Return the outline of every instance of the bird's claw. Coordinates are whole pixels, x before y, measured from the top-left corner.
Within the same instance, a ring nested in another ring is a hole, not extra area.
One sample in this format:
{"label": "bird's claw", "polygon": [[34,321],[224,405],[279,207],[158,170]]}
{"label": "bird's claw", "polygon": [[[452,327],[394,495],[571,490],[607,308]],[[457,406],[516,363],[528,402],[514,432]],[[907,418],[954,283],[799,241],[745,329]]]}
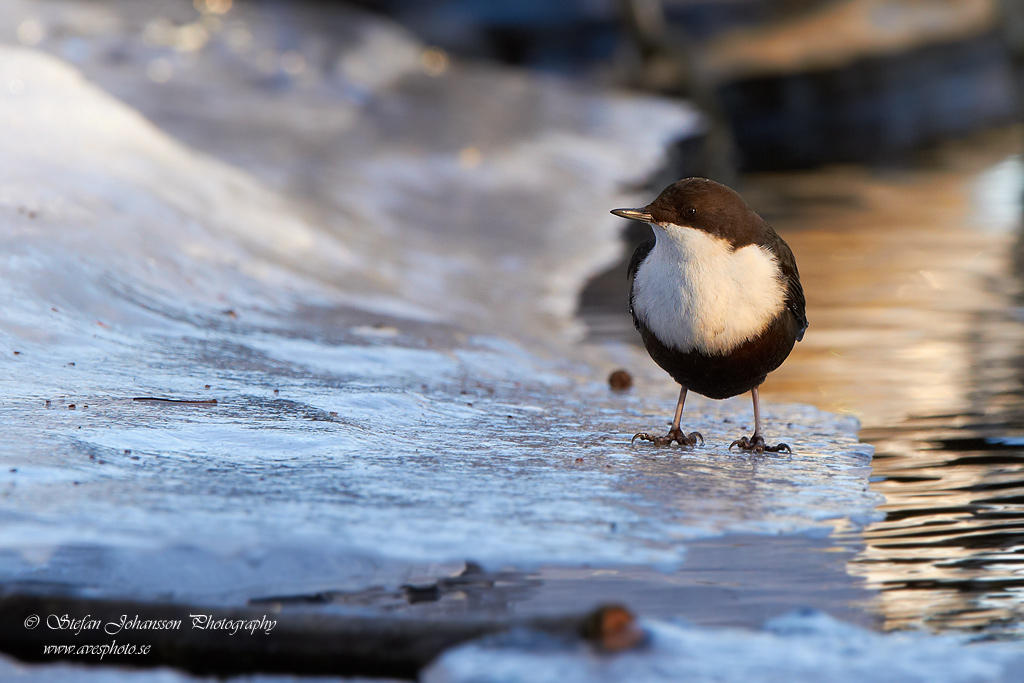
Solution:
{"label": "bird's claw", "polygon": [[650,442],[659,447],[664,446],[669,446],[674,442],[684,447],[693,447],[697,445],[699,440],[699,445],[704,446],[704,437],[698,432],[685,433],[680,429],[676,428],[671,430],[665,436],[653,436],[645,432],[638,433],[633,436],[631,440],[631,446],[637,439]]}
{"label": "bird's claw", "polygon": [[734,447],[738,447],[739,449],[759,453],[769,452],[778,453],[784,452],[792,455],[792,449],[788,444],[782,443],[775,446],[768,446],[763,438],[759,435],[755,435],[749,438],[744,436],[733,442],[729,447],[729,451]]}

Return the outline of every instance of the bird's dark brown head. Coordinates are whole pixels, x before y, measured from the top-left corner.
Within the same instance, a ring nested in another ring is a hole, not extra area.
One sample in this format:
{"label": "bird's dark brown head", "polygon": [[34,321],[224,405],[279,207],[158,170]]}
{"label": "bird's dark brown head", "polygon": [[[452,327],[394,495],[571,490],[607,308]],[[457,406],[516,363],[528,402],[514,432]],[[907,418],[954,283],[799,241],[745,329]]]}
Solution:
{"label": "bird's dark brown head", "polygon": [[763,219],[747,205],[740,195],[728,187],[714,181],[701,178],[687,178],[671,185],[646,207],[655,222],[692,227],[727,240],[737,247],[756,242],[766,227]]}
{"label": "bird's dark brown head", "polygon": [[761,217],[749,207],[739,194],[726,186],[711,180],[700,178],[687,178],[670,185],[652,202],[642,209],[613,211],[616,215],[657,224],[670,224],[694,228],[727,240],[736,248],[759,241],[768,227]]}

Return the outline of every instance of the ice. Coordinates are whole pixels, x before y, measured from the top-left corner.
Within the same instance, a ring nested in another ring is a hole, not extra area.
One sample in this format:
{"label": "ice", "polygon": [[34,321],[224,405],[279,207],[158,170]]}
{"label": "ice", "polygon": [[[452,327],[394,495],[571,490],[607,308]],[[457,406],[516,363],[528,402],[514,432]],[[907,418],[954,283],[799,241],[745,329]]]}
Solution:
{"label": "ice", "polygon": [[563,642],[549,636],[527,632],[504,634],[449,650],[420,677],[426,683],[485,683],[546,682],[571,683],[688,681],[694,683],[725,681],[815,683],[822,681],[837,683],[875,681],[882,683],[1008,683],[1019,681],[1024,661],[1024,649],[1012,644],[969,644],[964,637],[922,635],[917,633],[881,634],[844,623],[819,612],[803,611],[769,620],[761,630],[701,629],[682,624],[648,621],[643,624],[650,635],[649,644],[637,651],[618,654],[599,654],[581,642]]}
{"label": "ice", "polygon": [[[870,453],[844,421],[808,408],[768,406],[766,414],[797,451],[792,457],[749,458],[724,448],[750,426],[747,402],[694,402],[690,427],[704,432],[710,446],[690,452],[631,447],[628,436],[666,421],[672,388],[637,351],[616,351],[637,364],[638,392],[615,396],[603,384],[603,350],[568,345],[559,328],[542,329],[522,322],[529,314],[569,321],[569,311],[537,289],[521,290],[515,304],[496,309],[488,297],[507,286],[578,289],[586,256],[566,264],[554,258],[569,240],[612,250],[611,230],[596,220],[604,204],[580,204],[579,187],[611,189],[637,176],[636,149],[649,149],[647,167],[659,163],[651,142],[679,135],[688,115],[652,117],[644,100],[560,92],[499,71],[487,79],[493,89],[512,88],[534,99],[552,97],[567,127],[572,106],[588,112],[603,101],[597,121],[574,132],[530,132],[460,191],[467,197],[481,187],[542,187],[556,168],[563,196],[545,199],[553,209],[530,217],[524,235],[511,237],[521,217],[501,214],[467,238],[468,267],[495,287],[449,285],[442,279],[409,298],[402,293],[424,273],[395,271],[390,285],[371,276],[382,264],[358,251],[367,245],[301,216],[294,201],[251,173],[184,146],[53,58],[32,49],[0,47],[3,76],[24,82],[24,92],[5,94],[0,124],[16,131],[0,163],[6,286],[11,294],[0,305],[7,352],[0,364],[6,391],[2,454],[3,576],[10,581],[64,582],[74,566],[78,584],[95,591],[232,601],[256,594],[350,584],[335,562],[368,562],[381,568],[365,581],[401,582],[401,573],[435,562],[472,560],[488,567],[578,563],[680,565],[687,540],[732,532],[784,533],[872,519],[876,497],[865,487]],[[435,201],[410,185],[444,173],[446,160],[385,151],[361,162],[364,170],[385,158],[407,178],[382,177],[357,205],[339,194],[333,201],[387,215],[395,206],[385,195],[405,181],[401,202],[423,222],[393,223],[385,263],[431,259],[464,235],[430,213]],[[486,243],[492,239],[515,268],[495,274]],[[432,250],[395,236],[427,230],[439,240]],[[218,401],[215,405],[137,402],[133,396]],[[282,555],[304,558],[305,573],[271,559]],[[462,326],[460,314],[469,305],[482,313]],[[405,303],[425,315],[392,316]],[[359,312],[345,306],[370,288]],[[384,313],[370,313],[382,299],[397,302]],[[524,328],[522,338],[501,335],[511,324]],[[117,564],[134,568],[114,575],[102,568]],[[464,79],[483,88],[482,73]],[[166,562],[181,552],[188,562]]]}

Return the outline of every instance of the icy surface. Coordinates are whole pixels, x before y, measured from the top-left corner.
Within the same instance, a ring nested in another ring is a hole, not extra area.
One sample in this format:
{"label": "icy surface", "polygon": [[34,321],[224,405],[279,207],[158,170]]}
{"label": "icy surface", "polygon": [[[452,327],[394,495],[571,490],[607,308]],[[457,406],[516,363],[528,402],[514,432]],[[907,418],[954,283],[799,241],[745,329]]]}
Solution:
{"label": "icy surface", "polygon": [[[616,250],[609,206],[633,202],[620,189],[654,169],[667,142],[698,130],[692,111],[667,102],[588,92],[495,69],[450,67],[443,75],[422,72],[422,47],[394,28],[368,22],[334,53],[326,74],[263,73],[269,82],[236,76],[255,66],[210,47],[165,81],[144,70],[155,34],[125,30],[136,10],[111,15],[103,6],[43,3],[6,5],[19,39],[62,52],[125,100],[165,102],[152,121],[175,110],[205,149],[199,153],[85,79],[63,61],[33,49],[0,46],[0,129],[5,131],[0,167],[0,254],[3,421],[0,431],[0,579],[109,594],[232,602],[283,592],[397,584],[471,559],[487,567],[577,564],[679,566],[687,540],[725,533],[829,532],[834,523],[861,523],[873,517],[876,498],[867,488],[870,450],[856,441],[854,424],[806,407],[766,405],[769,436],[784,434],[795,455],[763,458],[728,452],[725,445],[751,429],[748,399],[689,404],[686,427],[702,431],[709,445],[692,451],[629,446],[630,434],[663,426],[674,404],[671,383],[636,350],[572,346],[571,304],[586,275]],[[382,51],[407,61],[388,66],[387,77],[356,87],[361,63]],[[629,395],[610,394],[603,378],[620,362],[633,370],[639,386]],[[454,116],[465,96],[498,112],[487,126]],[[321,160],[301,173],[274,171],[275,163]],[[174,103],[207,99],[192,119]],[[181,88],[157,99],[151,88],[179,83]],[[253,144],[277,130],[266,150]],[[248,27],[256,37],[273,21]],[[149,397],[192,402],[133,401]]]}
{"label": "icy surface", "polygon": [[579,642],[565,643],[537,633],[519,632],[483,640],[448,651],[420,678],[426,683],[511,683],[636,682],[685,681],[695,683],[726,681],[810,683],[876,681],[882,683],[1010,683],[1019,681],[1024,665],[1024,648],[1003,644],[968,644],[963,638],[930,636],[912,633],[883,635],[844,623],[818,612],[801,612],[769,620],[762,630],[702,629],[662,622],[644,622],[651,637],[645,648],[617,655],[597,654],[588,646]]}

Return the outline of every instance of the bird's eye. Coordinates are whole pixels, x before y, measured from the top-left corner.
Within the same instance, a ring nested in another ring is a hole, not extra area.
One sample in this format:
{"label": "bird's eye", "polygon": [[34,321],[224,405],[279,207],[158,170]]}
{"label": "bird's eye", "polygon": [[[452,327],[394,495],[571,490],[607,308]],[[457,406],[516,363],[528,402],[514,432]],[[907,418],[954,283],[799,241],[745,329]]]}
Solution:
{"label": "bird's eye", "polygon": [[692,218],[696,216],[697,212],[696,207],[687,207],[684,211],[684,215],[688,218]]}

